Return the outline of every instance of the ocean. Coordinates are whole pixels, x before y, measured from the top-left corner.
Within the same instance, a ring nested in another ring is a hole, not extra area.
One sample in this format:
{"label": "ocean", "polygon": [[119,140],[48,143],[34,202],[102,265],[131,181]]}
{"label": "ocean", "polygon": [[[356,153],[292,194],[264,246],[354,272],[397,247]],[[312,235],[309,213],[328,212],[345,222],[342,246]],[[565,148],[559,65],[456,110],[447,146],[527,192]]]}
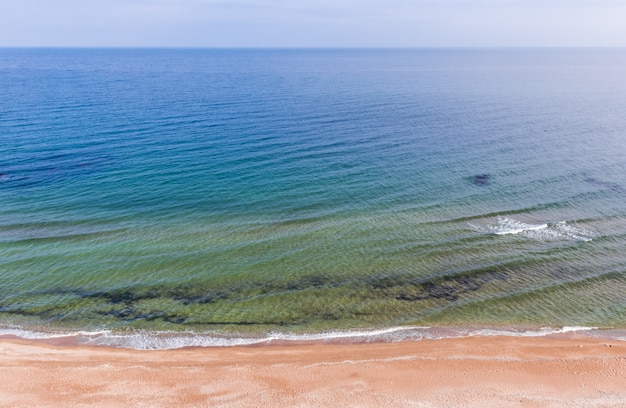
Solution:
{"label": "ocean", "polygon": [[626,49],[401,49],[397,50],[249,49],[0,49],[0,334],[31,336],[79,335],[86,341],[135,347],[238,344],[275,339],[378,338],[433,337],[472,332],[541,333],[593,328],[625,334],[626,314]]}

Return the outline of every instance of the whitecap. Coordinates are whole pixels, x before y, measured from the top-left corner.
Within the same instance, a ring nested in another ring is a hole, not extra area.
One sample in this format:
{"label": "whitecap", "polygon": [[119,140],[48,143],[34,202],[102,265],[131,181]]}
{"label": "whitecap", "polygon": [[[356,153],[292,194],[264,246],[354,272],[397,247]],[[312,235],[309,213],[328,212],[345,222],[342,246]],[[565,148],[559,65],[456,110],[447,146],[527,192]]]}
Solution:
{"label": "whitecap", "polygon": [[546,223],[536,224],[526,223],[507,217],[498,217],[496,225],[488,225],[484,227],[479,227],[473,224],[469,225],[476,230],[497,235],[520,235],[529,238],[541,241],[580,241],[587,242],[591,241],[594,235],[591,231],[584,229],[566,221],[560,221],[552,223]]}

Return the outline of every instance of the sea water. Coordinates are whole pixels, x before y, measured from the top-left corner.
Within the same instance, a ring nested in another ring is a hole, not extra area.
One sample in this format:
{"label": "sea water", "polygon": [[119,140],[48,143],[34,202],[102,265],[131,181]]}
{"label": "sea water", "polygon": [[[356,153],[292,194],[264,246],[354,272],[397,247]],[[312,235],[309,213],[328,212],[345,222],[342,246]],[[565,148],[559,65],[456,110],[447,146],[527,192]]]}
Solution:
{"label": "sea water", "polygon": [[205,49],[1,49],[0,62],[0,323],[5,333],[44,332],[107,333],[114,336],[148,336],[155,342],[168,332],[186,344],[203,344],[197,336],[240,344],[260,338],[316,338],[328,332],[419,337],[451,327],[514,332],[566,326],[626,329],[626,49],[219,50]]}

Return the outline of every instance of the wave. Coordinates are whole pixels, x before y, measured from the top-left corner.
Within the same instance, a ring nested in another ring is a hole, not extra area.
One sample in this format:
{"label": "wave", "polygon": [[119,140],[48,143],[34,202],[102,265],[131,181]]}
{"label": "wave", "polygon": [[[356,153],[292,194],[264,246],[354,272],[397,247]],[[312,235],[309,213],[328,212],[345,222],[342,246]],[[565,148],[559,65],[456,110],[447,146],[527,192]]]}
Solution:
{"label": "wave", "polygon": [[566,221],[561,221],[553,223],[532,224],[523,222],[510,218],[501,216],[497,218],[497,224],[482,227],[470,223],[469,225],[474,229],[478,231],[499,235],[521,235],[533,239],[541,241],[578,241],[589,242],[595,237],[594,233],[590,231],[572,224]]}
{"label": "wave", "polygon": [[16,327],[0,327],[0,338],[10,336],[25,339],[42,341],[60,339],[66,339],[71,343],[82,345],[101,346],[141,350],[156,350],[177,349],[189,347],[221,347],[318,343],[332,344],[347,343],[386,343],[404,341],[436,340],[440,339],[476,336],[542,337],[575,333],[592,337],[626,341],[626,330],[610,330],[593,327],[567,327],[555,328],[545,327],[536,329],[428,327],[407,326],[382,329],[335,331],[305,334],[287,333],[271,333],[261,336],[237,336],[212,333],[140,331],[136,332],[90,331],[39,331]]}

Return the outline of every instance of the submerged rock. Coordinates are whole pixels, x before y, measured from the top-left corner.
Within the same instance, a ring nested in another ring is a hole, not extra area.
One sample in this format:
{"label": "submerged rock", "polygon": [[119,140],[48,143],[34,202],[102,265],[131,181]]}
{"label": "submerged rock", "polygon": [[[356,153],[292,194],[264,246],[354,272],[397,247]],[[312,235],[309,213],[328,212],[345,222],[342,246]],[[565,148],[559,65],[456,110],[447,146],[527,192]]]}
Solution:
{"label": "submerged rock", "polygon": [[471,177],[471,181],[474,185],[481,186],[485,186],[490,184],[491,178],[492,178],[490,174],[484,173],[482,174],[475,175]]}
{"label": "submerged rock", "polygon": [[602,187],[609,190],[616,192],[622,193],[626,193],[626,189],[620,185],[616,183],[609,182],[600,180],[593,178],[586,178],[585,182]]}

